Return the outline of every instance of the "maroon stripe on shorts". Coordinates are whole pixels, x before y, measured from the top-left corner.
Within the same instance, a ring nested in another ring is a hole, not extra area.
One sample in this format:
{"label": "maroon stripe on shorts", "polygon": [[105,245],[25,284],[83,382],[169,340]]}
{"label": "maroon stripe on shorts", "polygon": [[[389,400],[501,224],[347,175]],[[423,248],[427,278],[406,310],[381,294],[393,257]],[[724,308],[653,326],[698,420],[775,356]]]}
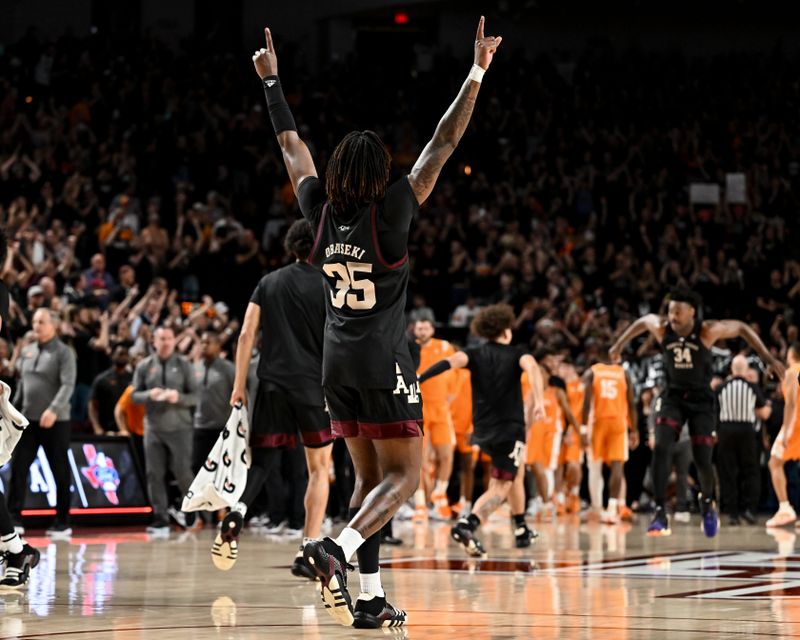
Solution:
{"label": "maroon stripe on shorts", "polygon": [[331,428],[329,427],[320,431],[301,431],[301,439],[304,446],[318,446],[327,444],[332,441],[333,438]]}
{"label": "maroon stripe on shorts", "polygon": [[359,421],[358,425],[360,436],[371,439],[386,439],[418,437],[422,434],[422,426],[421,421],[413,420],[400,421],[385,423],[374,423]]}
{"label": "maroon stripe on shorts", "polygon": [[691,437],[691,443],[694,445],[713,447],[714,445],[714,440],[712,436],[707,436],[695,435]]}
{"label": "maroon stripe on shorts", "polygon": [[262,448],[274,448],[282,446],[294,447],[296,445],[297,439],[295,434],[289,434],[283,433],[281,434],[255,434],[251,436],[250,443],[251,447]]}
{"label": "maroon stripe on shorts", "polygon": [[331,430],[333,437],[338,438],[357,437],[359,434],[358,422],[354,420],[347,421],[331,420]]}
{"label": "maroon stripe on shorts", "polygon": [[491,477],[503,481],[513,481],[516,474],[509,471],[500,469],[496,467],[492,466],[491,469]]}
{"label": "maroon stripe on shorts", "polygon": [[677,420],[673,418],[669,417],[657,417],[656,422],[657,426],[662,424],[669,427],[679,434],[682,428],[682,424]]}

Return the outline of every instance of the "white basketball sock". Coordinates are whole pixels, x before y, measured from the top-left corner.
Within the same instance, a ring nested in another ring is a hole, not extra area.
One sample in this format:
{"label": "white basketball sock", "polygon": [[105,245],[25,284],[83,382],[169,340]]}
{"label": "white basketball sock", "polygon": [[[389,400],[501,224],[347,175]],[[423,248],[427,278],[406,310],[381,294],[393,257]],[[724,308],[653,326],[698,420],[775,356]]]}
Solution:
{"label": "white basketball sock", "polygon": [[364,593],[374,595],[380,597],[385,597],[385,593],[382,587],[380,576],[380,570],[379,572],[368,574],[361,573],[359,577],[360,577],[361,592]]}
{"label": "white basketball sock", "polygon": [[364,543],[364,539],[358,531],[349,527],[345,527],[340,534],[338,538],[336,538],[335,543],[340,546],[343,550],[346,562],[349,562],[352,557],[360,546]]}
{"label": "white basketball sock", "polygon": [[3,536],[0,540],[7,551],[13,554],[18,554],[22,552],[23,546],[22,540],[16,532]]}

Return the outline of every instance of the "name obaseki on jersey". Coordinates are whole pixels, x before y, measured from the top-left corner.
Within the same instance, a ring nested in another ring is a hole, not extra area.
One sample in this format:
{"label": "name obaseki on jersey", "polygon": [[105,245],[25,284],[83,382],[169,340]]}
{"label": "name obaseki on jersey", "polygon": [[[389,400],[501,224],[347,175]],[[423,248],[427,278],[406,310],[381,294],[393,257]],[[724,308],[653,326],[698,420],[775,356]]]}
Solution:
{"label": "name obaseki on jersey", "polygon": [[335,254],[338,254],[352,257],[361,260],[367,251],[355,245],[343,243],[331,243],[325,250],[325,256],[328,258]]}
{"label": "name obaseki on jersey", "polygon": [[410,385],[407,385],[403,377],[399,364],[396,364],[397,385],[394,391],[394,395],[406,394],[407,398],[407,404],[418,404],[420,401],[420,397],[419,382],[415,382]]}

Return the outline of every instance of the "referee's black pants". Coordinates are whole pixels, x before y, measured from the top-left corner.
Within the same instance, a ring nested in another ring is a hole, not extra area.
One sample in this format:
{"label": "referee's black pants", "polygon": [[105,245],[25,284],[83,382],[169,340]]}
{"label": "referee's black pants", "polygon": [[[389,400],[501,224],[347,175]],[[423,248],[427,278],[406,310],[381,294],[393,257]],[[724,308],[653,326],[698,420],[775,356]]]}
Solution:
{"label": "referee's black pants", "polygon": [[69,522],[69,513],[71,502],[71,475],[68,456],[71,431],[70,421],[58,421],[49,429],[41,428],[38,421],[32,421],[24,431],[13,453],[11,463],[11,478],[8,496],[8,508],[13,518],[20,519],[24,504],[30,468],[36,458],[40,446],[44,449],[56,486],[56,499],[57,521],[65,524]]}
{"label": "referee's black pants", "polygon": [[718,427],[717,462],[721,492],[721,510],[729,514],[738,514],[745,509],[756,513],[760,488],[760,480],[757,445],[753,423],[723,422]]}

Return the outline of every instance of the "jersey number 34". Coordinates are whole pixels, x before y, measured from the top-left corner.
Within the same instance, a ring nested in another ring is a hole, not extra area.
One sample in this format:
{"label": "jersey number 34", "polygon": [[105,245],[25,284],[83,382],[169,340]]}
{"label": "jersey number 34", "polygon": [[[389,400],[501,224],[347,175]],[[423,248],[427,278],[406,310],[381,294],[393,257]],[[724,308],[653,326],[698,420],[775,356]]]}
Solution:
{"label": "jersey number 34", "polygon": [[331,290],[331,302],[334,307],[340,309],[346,306],[353,310],[368,310],[373,308],[376,303],[375,287],[373,282],[366,278],[357,278],[358,274],[372,273],[372,264],[355,262],[331,263],[323,265],[323,271],[330,277],[336,279],[335,290]]}

